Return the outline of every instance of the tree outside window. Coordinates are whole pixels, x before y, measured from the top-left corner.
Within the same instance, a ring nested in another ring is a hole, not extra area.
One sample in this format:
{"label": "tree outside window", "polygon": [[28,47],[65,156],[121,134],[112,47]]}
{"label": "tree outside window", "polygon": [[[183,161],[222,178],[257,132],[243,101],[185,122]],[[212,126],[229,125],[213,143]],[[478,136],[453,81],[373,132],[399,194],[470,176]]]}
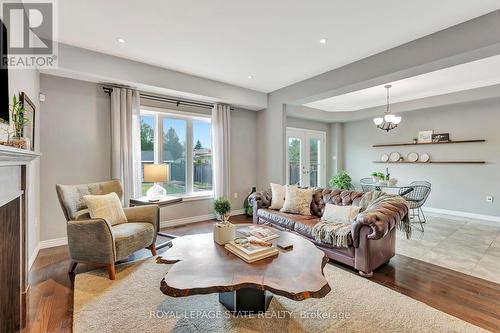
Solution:
{"label": "tree outside window", "polygon": [[[160,112],[145,111],[141,113],[140,135],[142,164],[160,162],[169,164],[169,181],[163,184],[169,195],[182,195],[194,193],[209,192],[213,191],[212,176],[212,148],[211,123],[209,118],[193,117],[185,115],[177,115],[173,116]],[[143,183],[143,195],[153,184]],[[161,142],[155,145],[156,135],[161,138]],[[158,128],[158,135],[154,132]],[[155,146],[161,149],[156,151]],[[188,141],[188,135],[191,136]]]}

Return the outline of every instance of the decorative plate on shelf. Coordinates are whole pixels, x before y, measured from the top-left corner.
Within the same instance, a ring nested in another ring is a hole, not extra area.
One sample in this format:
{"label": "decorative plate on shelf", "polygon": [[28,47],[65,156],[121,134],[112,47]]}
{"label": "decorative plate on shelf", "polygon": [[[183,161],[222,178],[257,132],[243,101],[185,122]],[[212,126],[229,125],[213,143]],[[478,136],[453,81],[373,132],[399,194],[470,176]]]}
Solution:
{"label": "decorative plate on shelf", "polygon": [[387,162],[389,159],[389,155],[384,153],[383,155],[382,153],[380,160],[383,162]]}
{"label": "decorative plate on shelf", "polygon": [[414,162],[418,161],[419,157],[419,155],[415,152],[410,152],[407,156],[407,160],[410,162]]}
{"label": "decorative plate on shelf", "polygon": [[425,153],[423,154],[421,154],[419,158],[420,162],[427,162],[431,159],[430,158],[429,154]]}
{"label": "decorative plate on shelf", "polygon": [[389,160],[392,162],[398,162],[400,160],[401,156],[398,152],[392,152],[390,155]]}

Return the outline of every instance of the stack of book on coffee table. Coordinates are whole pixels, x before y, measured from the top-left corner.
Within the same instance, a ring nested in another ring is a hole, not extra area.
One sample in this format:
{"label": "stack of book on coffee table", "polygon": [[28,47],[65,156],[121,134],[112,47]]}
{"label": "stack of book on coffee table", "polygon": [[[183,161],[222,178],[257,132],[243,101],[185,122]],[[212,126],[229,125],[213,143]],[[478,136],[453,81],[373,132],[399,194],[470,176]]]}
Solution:
{"label": "stack of book on coffee table", "polygon": [[[280,251],[274,246],[266,246],[255,244],[250,242],[244,245],[236,244],[235,241],[230,241],[229,243],[225,244],[225,248],[230,252],[237,256],[243,260],[248,263],[252,263],[269,257],[277,255]],[[252,236],[247,238],[249,241],[253,240],[257,240],[259,239]]]}
{"label": "stack of book on coffee table", "polygon": [[253,236],[259,239],[264,241],[268,241],[279,237],[279,235],[270,228],[264,226],[260,226],[252,225],[242,228],[238,228],[238,233],[243,235],[244,236],[248,237]]}

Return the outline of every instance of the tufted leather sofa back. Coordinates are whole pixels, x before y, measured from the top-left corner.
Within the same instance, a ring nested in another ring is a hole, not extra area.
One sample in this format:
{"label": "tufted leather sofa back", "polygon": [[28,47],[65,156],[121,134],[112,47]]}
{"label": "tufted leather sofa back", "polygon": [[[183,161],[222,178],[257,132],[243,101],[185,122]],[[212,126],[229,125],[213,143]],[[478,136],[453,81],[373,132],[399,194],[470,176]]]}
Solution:
{"label": "tufted leather sofa back", "polygon": [[[317,188],[313,193],[313,196],[310,208],[311,208],[311,214],[320,217],[322,217],[326,203],[343,206],[350,205],[359,205],[363,192],[359,192],[346,190],[330,189]],[[258,207],[256,208],[265,208],[270,207],[272,195],[270,188],[269,190],[254,193],[249,199],[252,204],[257,203]]]}
{"label": "tufted leather sofa back", "polygon": [[342,206],[351,205],[358,206],[364,192],[359,192],[346,190],[332,189],[325,189],[319,188],[314,191],[312,200],[311,205],[311,214],[322,217],[326,203]]}

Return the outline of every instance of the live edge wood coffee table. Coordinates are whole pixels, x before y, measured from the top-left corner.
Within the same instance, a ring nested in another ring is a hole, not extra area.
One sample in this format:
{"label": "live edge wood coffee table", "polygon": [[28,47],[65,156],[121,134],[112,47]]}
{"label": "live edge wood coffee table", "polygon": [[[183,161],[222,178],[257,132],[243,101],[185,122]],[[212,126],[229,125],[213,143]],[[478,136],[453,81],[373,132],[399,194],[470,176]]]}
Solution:
{"label": "live edge wood coffee table", "polygon": [[234,313],[245,313],[266,312],[272,296],[268,292],[298,301],[310,298],[323,298],[331,289],[323,273],[323,269],[328,260],[324,253],[315,247],[310,241],[289,232],[280,231],[272,229],[281,236],[271,242],[289,242],[293,244],[293,250],[280,250],[279,255],[250,264],[246,263],[213,241],[212,233],[200,234],[178,237],[171,241],[171,248],[165,252],[163,256],[157,259],[158,263],[174,264],[162,280],[160,289],[164,294],[175,297],[182,297],[201,294],[219,293],[219,300],[226,308]]}

